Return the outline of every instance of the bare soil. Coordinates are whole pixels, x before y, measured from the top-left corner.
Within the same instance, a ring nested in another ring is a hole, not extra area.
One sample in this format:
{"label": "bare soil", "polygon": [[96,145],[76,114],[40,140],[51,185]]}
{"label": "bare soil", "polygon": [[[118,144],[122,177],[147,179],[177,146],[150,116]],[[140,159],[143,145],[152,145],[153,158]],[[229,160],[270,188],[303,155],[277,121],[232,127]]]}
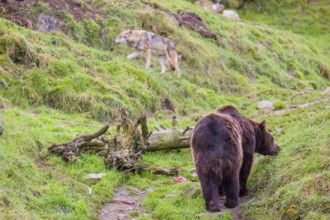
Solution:
{"label": "bare soil", "polygon": [[38,30],[37,26],[39,15],[43,13],[39,12],[35,14],[30,13],[30,9],[35,6],[40,2],[49,4],[50,8],[51,9],[44,14],[53,17],[56,21],[57,31],[66,31],[61,26],[66,22],[57,16],[56,16],[58,12],[62,11],[68,14],[72,14],[75,20],[79,22],[85,19],[94,19],[98,18],[102,19],[106,19],[107,15],[99,8],[97,6],[91,5],[91,1],[85,1],[82,3],[78,1],[74,0],[42,0],[44,1],[36,0],[7,0],[6,2],[0,1],[0,17],[10,20],[17,24],[28,28]]}
{"label": "bare soil", "polygon": [[311,102],[300,104],[290,106],[288,109],[284,109],[278,110],[273,111],[274,114],[276,115],[283,114],[287,112],[291,111],[296,108],[305,108],[309,106],[323,102],[329,101],[329,98],[324,98],[313,102]]}
{"label": "bare soil", "polygon": [[139,217],[144,216],[150,215],[141,208],[141,203],[145,194],[151,190],[142,191],[136,188],[130,187],[129,188],[121,187],[116,189],[111,203],[105,203],[99,211],[98,220],[133,220]]}

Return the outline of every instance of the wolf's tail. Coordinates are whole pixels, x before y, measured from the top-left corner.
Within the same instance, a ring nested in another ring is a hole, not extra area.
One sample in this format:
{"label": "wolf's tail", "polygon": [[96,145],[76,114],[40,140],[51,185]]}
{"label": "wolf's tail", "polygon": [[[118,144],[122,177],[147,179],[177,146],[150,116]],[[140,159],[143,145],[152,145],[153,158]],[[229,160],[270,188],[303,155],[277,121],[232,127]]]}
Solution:
{"label": "wolf's tail", "polygon": [[181,73],[178,62],[178,58],[177,51],[174,49],[170,49],[166,51],[166,55],[172,69],[175,69],[178,76],[180,79]]}

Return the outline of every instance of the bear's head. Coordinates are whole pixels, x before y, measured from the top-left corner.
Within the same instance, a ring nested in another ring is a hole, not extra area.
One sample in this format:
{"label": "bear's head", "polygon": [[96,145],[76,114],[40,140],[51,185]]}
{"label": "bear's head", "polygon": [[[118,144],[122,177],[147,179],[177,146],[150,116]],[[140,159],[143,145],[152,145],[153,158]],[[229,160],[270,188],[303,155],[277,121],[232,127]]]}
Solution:
{"label": "bear's head", "polygon": [[262,121],[259,125],[260,130],[262,133],[261,141],[260,145],[256,148],[256,152],[257,152],[263,155],[276,155],[279,151],[280,149],[278,145],[276,144],[272,135],[269,131],[266,130],[266,121]]}

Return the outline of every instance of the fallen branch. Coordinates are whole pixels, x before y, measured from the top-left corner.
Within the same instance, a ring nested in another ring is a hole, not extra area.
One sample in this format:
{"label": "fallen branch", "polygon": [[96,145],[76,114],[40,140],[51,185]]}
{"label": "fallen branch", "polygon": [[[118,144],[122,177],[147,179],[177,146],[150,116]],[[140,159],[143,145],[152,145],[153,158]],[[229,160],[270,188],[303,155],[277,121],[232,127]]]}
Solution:
{"label": "fallen branch", "polygon": [[[141,162],[143,152],[148,151],[167,150],[183,148],[188,148],[191,133],[191,129],[187,128],[184,130],[176,128],[177,119],[173,116],[173,128],[169,129],[162,125],[159,132],[149,132],[147,125],[147,120],[145,115],[143,115],[133,123],[128,117],[127,113],[121,108],[121,122],[117,127],[115,135],[103,135],[108,130],[109,126],[108,124],[95,133],[90,135],[82,135],[77,137],[71,141],[63,144],[52,144],[48,149],[49,153],[59,155],[66,161],[71,162],[77,159],[80,153],[92,153],[105,157],[105,163],[107,168],[114,168],[121,171],[128,172],[136,172],[140,173],[145,170],[147,170],[156,174],[177,175],[181,168],[162,168],[146,164]],[[141,126],[141,131],[137,128]]]}
{"label": "fallen branch", "polygon": [[92,139],[99,137],[107,131],[109,127],[109,125],[103,126],[100,130],[93,134],[89,135],[82,135],[77,137],[71,141],[68,142],[63,144],[52,144],[48,149],[49,153],[54,154],[60,155],[65,161],[70,162],[71,162],[77,159],[77,156],[81,149],[86,146],[90,143]]}

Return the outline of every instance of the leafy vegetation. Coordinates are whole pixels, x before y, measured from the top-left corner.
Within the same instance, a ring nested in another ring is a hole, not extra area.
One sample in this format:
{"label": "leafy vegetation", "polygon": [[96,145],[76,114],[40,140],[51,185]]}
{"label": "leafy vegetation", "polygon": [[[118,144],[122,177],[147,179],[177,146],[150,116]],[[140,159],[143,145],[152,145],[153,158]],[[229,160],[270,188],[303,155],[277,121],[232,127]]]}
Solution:
{"label": "leafy vegetation", "polygon": [[[206,211],[201,193],[190,199],[184,192],[190,187],[199,187],[193,183],[173,184],[170,177],[148,173],[125,175],[114,170],[106,170],[102,159],[93,155],[82,155],[80,159],[72,164],[67,164],[54,155],[46,157],[48,144],[65,142],[80,134],[94,131],[106,121],[115,125],[120,107],[124,107],[133,118],[142,113],[148,113],[150,127],[161,124],[170,125],[171,114],[180,116],[179,127],[194,125],[199,116],[205,114],[224,104],[233,104],[245,114],[258,120],[266,119],[282,150],[278,157],[256,157],[254,168],[249,183],[252,195],[240,209],[244,215],[257,218],[326,219],[330,217],[329,183],[330,179],[329,125],[330,110],[326,102],[278,115],[273,115],[256,110],[257,102],[265,99],[273,101],[276,109],[285,109],[292,105],[326,98],[321,93],[330,83],[329,42],[322,21],[325,12],[329,13],[329,4],[322,0],[317,4],[308,4],[303,1],[284,1],[288,4],[256,0],[246,4],[240,12],[243,22],[235,22],[215,14],[211,14],[187,1],[148,1],[157,4],[155,8],[143,1],[125,1],[100,0],[89,3],[81,1],[81,12],[93,9],[98,16],[79,19],[66,6],[57,11],[47,3],[37,3],[28,8],[27,16],[36,22],[39,13],[50,14],[63,22],[63,33],[53,32],[46,34],[19,26],[8,20],[0,18],[0,107],[5,133],[0,138],[0,218],[43,219],[97,219],[97,210],[103,202],[110,201],[115,187],[121,184],[135,185],[143,190],[155,185],[155,191],[148,193],[143,202],[143,207],[152,214],[150,218],[159,219],[193,219],[197,213]],[[144,70],[144,59],[132,60],[125,59],[131,50],[128,46],[112,44],[115,38],[124,29],[144,29],[158,33],[173,40],[183,57],[180,63],[183,78],[178,78],[174,72],[161,73],[155,57],[151,70]],[[193,167],[189,149],[177,151],[149,153],[144,156],[143,161],[164,167],[179,166],[184,170],[179,174],[194,182],[199,180],[188,171]],[[202,38],[197,32],[178,26],[166,16],[165,12],[178,13],[179,9],[197,12],[205,21],[207,27],[219,36],[219,40]],[[93,172],[105,172],[106,176],[96,183],[84,179],[84,174]],[[299,24],[293,27],[283,22],[298,19],[293,17],[296,6],[305,16],[300,16]],[[175,111],[170,110],[163,106],[164,99],[169,99]],[[319,22],[317,26],[304,20],[312,18]],[[225,211],[221,219],[230,219],[230,213]],[[169,199],[165,196],[173,191],[179,192]],[[313,92],[303,92],[304,87],[314,88]],[[88,187],[92,188],[92,194],[88,194]]]}

